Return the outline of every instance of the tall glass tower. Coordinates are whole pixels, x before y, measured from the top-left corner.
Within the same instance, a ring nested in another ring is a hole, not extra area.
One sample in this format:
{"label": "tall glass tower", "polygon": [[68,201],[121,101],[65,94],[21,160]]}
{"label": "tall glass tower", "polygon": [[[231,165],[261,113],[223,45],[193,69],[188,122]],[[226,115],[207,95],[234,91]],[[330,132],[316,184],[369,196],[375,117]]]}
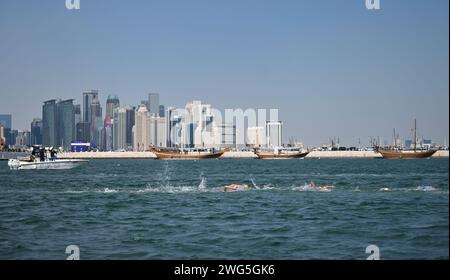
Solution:
{"label": "tall glass tower", "polygon": [[42,109],[42,121],[43,145],[50,146],[57,146],[58,142],[58,131],[57,116],[58,112],[56,100],[55,99],[51,100],[45,101]]}
{"label": "tall glass tower", "polygon": [[62,147],[66,150],[69,150],[71,143],[76,139],[75,135],[76,131],[75,126],[75,108],[73,103],[73,99],[68,99],[70,100],[66,100],[58,102],[58,119],[58,146]]}
{"label": "tall glass tower", "polygon": [[159,93],[149,93],[148,95],[148,99],[147,108],[150,114],[156,116],[159,114]]}

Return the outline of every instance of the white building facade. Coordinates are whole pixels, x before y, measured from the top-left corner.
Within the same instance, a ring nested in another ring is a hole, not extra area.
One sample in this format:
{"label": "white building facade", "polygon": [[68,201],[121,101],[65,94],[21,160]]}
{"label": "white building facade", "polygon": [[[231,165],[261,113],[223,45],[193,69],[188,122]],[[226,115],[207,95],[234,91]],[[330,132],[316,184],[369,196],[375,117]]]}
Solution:
{"label": "white building facade", "polygon": [[252,147],[262,147],[266,145],[266,141],[265,128],[261,126],[252,126],[254,127],[249,127],[247,128],[247,132],[246,145]]}
{"label": "white building facade", "polygon": [[266,130],[265,128],[266,136],[266,143],[267,147],[280,147],[282,146],[282,142],[283,124],[281,121],[267,121],[266,124]]}
{"label": "white building facade", "polygon": [[126,115],[126,109],[124,108],[117,108],[114,110],[113,125],[113,146],[114,150],[118,150],[127,149],[126,136],[127,123],[126,120],[127,120]]}

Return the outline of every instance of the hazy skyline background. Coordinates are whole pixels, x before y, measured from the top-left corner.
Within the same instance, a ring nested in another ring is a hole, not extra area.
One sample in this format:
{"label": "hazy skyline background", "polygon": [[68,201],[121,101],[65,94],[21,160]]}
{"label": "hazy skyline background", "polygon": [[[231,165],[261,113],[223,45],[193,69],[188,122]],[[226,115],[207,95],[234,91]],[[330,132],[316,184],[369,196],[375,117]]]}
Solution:
{"label": "hazy skyline background", "polygon": [[99,89],[103,110],[108,94],[119,95],[121,105],[137,105],[151,92],[160,92],[160,103],[169,106],[183,107],[187,101],[197,99],[221,109],[230,108],[278,108],[284,127],[284,140],[295,138],[310,146],[327,143],[330,137],[339,137],[342,145],[357,145],[360,137],[363,145],[368,145],[370,135],[392,140],[392,128],[403,138],[408,138],[415,117],[418,121],[420,135],[440,144],[448,143],[449,127],[449,31],[448,0],[381,0],[381,11],[372,11],[365,9],[365,0],[242,1],[167,1],[81,0],[81,10],[66,10],[64,0],[0,0],[0,114],[12,113],[14,128],[28,130],[33,117],[41,117],[43,101],[55,98],[74,99],[81,104],[82,90]]}

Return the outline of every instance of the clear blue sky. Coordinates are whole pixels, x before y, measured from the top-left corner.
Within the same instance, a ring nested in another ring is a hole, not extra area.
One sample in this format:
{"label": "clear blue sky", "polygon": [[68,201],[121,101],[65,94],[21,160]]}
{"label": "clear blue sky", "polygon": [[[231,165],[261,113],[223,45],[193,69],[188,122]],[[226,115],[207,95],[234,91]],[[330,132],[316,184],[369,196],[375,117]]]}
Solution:
{"label": "clear blue sky", "polygon": [[160,0],[81,0],[81,11],[66,11],[65,0],[0,0],[0,113],[12,113],[14,128],[28,129],[32,118],[41,116],[42,100],[54,98],[74,98],[80,103],[82,89],[100,89],[103,107],[107,94],[118,94],[122,104],[136,105],[149,92],[159,92],[164,105],[183,106],[190,99],[200,99],[219,108],[279,108],[281,118],[285,124],[285,139],[296,137],[311,146],[327,142],[330,136],[339,136],[343,145],[355,145],[360,137],[364,145],[371,135],[390,139],[394,126],[403,138],[408,135],[414,118],[417,118],[421,134],[443,144],[449,136],[449,13],[449,0],[381,0],[381,11],[366,11],[365,0],[226,0]]}

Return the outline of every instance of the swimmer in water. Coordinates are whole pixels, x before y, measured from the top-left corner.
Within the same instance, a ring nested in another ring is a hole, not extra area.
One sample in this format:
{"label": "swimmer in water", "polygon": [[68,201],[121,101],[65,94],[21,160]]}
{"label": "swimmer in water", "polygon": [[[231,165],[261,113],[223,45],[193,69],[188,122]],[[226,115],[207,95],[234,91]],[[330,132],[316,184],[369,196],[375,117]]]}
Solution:
{"label": "swimmer in water", "polygon": [[224,188],[224,192],[225,192],[242,191],[247,190],[249,189],[248,185],[243,184],[245,185],[232,184],[232,185],[225,186]]}
{"label": "swimmer in water", "polygon": [[416,189],[416,190],[421,191],[431,191],[435,190],[435,188],[431,186],[418,186]]}
{"label": "swimmer in water", "polygon": [[244,191],[248,190],[252,188],[256,189],[260,189],[259,188],[254,181],[253,177],[254,176],[250,175],[250,179],[252,183],[252,185],[242,184],[244,185],[235,184],[229,185],[224,187],[224,192]]}
{"label": "swimmer in water", "polygon": [[310,183],[306,183],[302,186],[294,189],[296,189],[302,191],[311,191],[326,192],[330,192],[336,187],[333,185],[322,185],[324,186],[317,185],[313,182],[315,181],[310,181]]}

